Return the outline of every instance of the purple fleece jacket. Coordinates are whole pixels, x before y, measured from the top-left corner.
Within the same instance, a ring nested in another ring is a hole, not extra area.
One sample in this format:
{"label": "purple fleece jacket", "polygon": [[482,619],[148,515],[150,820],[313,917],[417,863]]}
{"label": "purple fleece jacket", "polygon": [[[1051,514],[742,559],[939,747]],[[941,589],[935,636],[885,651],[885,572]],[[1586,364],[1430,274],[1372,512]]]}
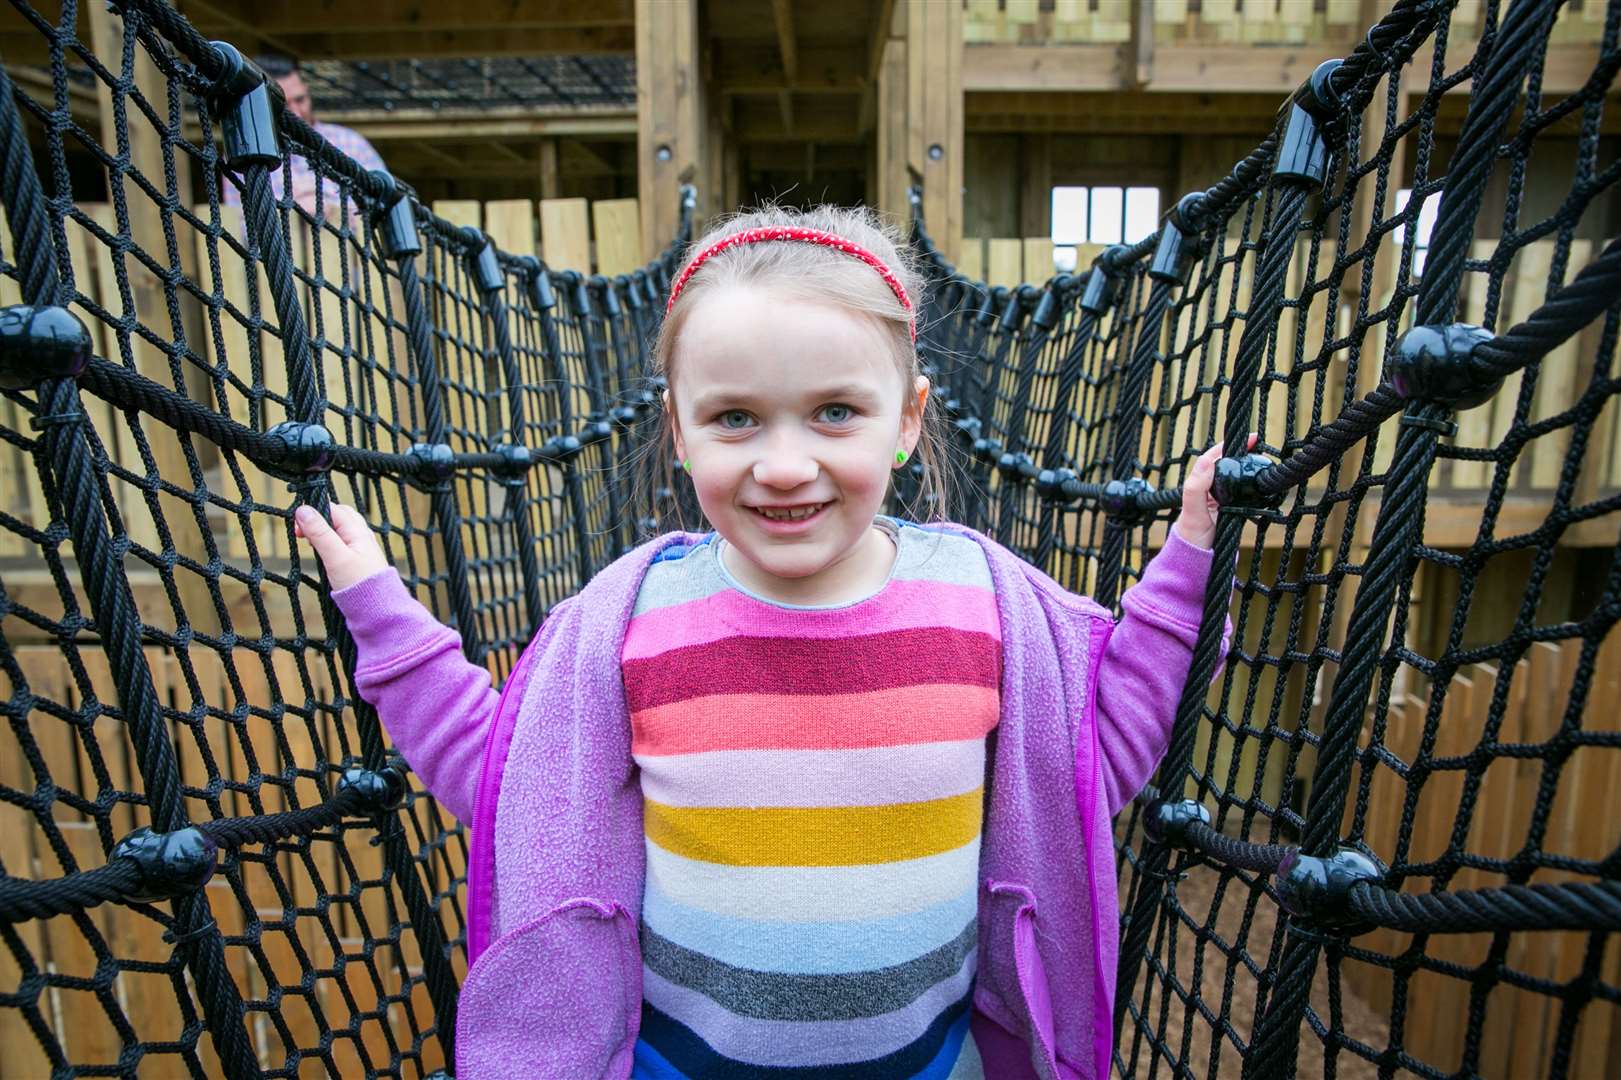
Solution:
{"label": "purple fleece jacket", "polygon": [[[359,647],[358,693],[375,706],[398,747],[439,802],[472,828],[468,908],[470,969],[461,992],[456,1047],[458,1080],[511,1076],[628,1077],[642,1007],[638,929],[645,861],[641,792],[634,765],[620,664],[624,635],[644,573],[661,551],[699,537],[669,533],[627,553],[553,611],[498,695],[486,671],[464,660],[456,633],[434,620],[389,569],[334,594]],[[1002,633],[1003,683],[982,849],[975,1031],[989,1076],[1105,1080],[1110,1064],[1119,915],[1110,818],[1145,784],[1166,746],[1197,629],[1212,554],[1172,536],[1124,599],[1120,623],[1093,601],[1077,596],[988,538],[959,526],[940,526],[981,542],[992,573]]]}

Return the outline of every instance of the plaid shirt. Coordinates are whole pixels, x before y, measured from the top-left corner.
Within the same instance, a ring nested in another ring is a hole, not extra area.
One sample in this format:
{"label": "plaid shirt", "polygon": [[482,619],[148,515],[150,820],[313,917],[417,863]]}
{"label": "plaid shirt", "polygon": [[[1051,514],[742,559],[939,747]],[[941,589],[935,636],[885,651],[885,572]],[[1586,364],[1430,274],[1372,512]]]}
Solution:
{"label": "plaid shirt", "polygon": [[[311,126],[337,150],[351,158],[362,168],[368,170],[384,169],[385,165],[376,150],[366,138],[354,130],[344,126],[316,121]],[[315,173],[304,156],[297,152],[290,154],[290,169],[294,192],[313,190],[316,180]],[[331,176],[322,176],[320,182],[322,191],[321,203],[323,210],[338,206],[340,184]],[[272,189],[278,201],[285,198],[287,169],[277,168],[271,172]],[[223,201],[229,205],[240,205],[240,194],[235,184],[226,181],[223,185]]]}

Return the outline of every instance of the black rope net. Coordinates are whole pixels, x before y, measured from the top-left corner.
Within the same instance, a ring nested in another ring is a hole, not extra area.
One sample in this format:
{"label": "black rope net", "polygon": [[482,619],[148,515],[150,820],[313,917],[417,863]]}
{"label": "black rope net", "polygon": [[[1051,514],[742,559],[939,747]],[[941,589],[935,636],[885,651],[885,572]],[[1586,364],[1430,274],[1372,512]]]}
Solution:
{"label": "black rope net", "polygon": [[[1115,1062],[1122,1075],[1604,1075],[1617,1055],[1621,909],[1621,638],[1621,407],[1612,368],[1621,315],[1617,136],[1607,103],[1621,55],[1621,1],[1480,3],[1468,34],[1454,34],[1452,4],[1400,0],[1338,68],[1325,68],[1284,107],[1277,130],[1139,244],[1109,250],[1089,272],[1007,290],[962,278],[914,221],[931,278],[920,346],[950,418],[963,500],[952,510],[1073,587],[1113,605],[1163,540],[1187,467],[1214,440],[1225,444],[1215,574],[1169,752],[1154,784],[1117,823],[1122,914]],[[546,266],[436,217],[402,184],[358,168],[287,114],[245,67],[156,0],[124,0],[119,41],[79,41],[74,3],[47,14],[13,0],[52,57],[52,87],[0,80],[0,462],[0,657],[12,743],[0,758],[0,1076],[428,1076],[452,1059],[458,983],[465,973],[465,833],[414,782],[353,687],[354,644],[290,527],[295,505],[357,504],[409,586],[501,680],[550,607],[672,514],[671,478],[632,484],[659,400],[644,365],[688,223],[652,265],[613,280]],[[75,108],[68,72],[86,69],[105,104],[100,125]],[[320,177],[312,205],[291,198],[294,157]],[[1230,613],[1234,647],[1218,676],[1217,641]],[[280,143],[254,138],[280,113]]]}

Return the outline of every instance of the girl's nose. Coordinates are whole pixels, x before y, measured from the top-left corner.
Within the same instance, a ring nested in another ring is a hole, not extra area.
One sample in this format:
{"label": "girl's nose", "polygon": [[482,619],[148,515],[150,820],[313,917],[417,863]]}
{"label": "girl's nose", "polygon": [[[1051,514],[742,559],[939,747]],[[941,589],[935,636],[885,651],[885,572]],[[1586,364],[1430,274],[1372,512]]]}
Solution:
{"label": "girl's nose", "polygon": [[752,477],[760,485],[781,490],[790,490],[814,481],[819,473],[819,467],[814,458],[795,447],[774,445],[753,466]]}

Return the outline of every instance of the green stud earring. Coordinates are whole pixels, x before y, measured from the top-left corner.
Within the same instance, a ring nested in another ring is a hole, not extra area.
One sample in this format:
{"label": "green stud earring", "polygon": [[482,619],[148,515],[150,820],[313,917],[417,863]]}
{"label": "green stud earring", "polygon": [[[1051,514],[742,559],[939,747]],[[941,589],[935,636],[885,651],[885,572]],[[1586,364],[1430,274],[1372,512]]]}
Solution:
{"label": "green stud earring", "polygon": [[898,465],[904,465],[908,458],[908,453],[904,450],[897,450],[895,457],[896,463]]}
{"label": "green stud earring", "polygon": [[692,472],[692,468],[690,459],[683,459],[682,466],[683,470],[690,475]]}

